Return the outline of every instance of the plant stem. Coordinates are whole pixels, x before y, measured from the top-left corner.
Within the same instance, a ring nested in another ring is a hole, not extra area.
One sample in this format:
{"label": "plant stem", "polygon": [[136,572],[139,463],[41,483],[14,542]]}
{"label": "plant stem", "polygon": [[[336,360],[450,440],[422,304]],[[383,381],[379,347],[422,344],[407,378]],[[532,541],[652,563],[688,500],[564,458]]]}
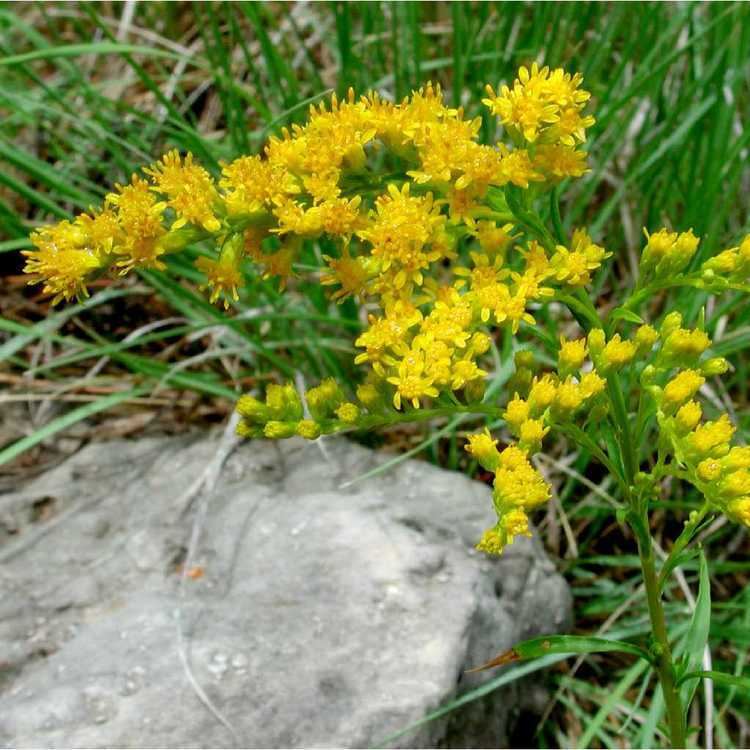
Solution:
{"label": "plant stem", "polygon": [[655,556],[645,513],[641,523],[642,528],[636,529],[638,541],[639,552],[645,587],[654,643],[655,666],[662,689],[667,713],[672,748],[684,748],[686,744],[686,734],[682,703],[675,681],[675,673],[655,564]]}

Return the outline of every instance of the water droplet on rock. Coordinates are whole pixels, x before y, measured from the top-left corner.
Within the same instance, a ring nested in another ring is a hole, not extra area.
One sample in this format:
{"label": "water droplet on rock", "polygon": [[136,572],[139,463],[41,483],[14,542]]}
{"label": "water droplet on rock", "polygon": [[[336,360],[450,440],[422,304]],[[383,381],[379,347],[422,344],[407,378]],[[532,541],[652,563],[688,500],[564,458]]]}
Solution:
{"label": "water droplet on rock", "polygon": [[41,726],[43,731],[52,731],[57,728],[58,724],[57,720],[55,716],[49,715],[44,721]]}
{"label": "water droplet on rock", "polygon": [[307,521],[303,521],[291,529],[290,534],[293,536],[297,536],[303,531],[307,524]]}
{"label": "water droplet on rock", "polygon": [[98,725],[106,723],[116,715],[117,711],[114,702],[110,696],[94,686],[84,691],[84,700],[89,717],[91,722]]}
{"label": "water droplet on rock", "polygon": [[216,680],[220,680],[224,675],[227,670],[228,664],[228,658],[226,654],[220,651],[215,651],[212,655],[207,667],[208,671],[213,675]]}

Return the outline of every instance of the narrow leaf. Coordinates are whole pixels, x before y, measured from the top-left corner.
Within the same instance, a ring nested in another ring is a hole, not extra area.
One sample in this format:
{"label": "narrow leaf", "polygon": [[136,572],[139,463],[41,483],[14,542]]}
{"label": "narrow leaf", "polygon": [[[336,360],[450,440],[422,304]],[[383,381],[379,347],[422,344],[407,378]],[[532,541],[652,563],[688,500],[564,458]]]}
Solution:
{"label": "narrow leaf", "polygon": [[505,665],[516,661],[536,658],[549,654],[585,654],[607,652],[617,652],[628,653],[651,661],[651,657],[645,649],[628,642],[596,637],[574,636],[563,635],[542,637],[525,641],[502,653],[485,664],[466,671],[471,673]]}
{"label": "narrow leaf", "polygon": [[0,465],[8,462],[40,442],[53,435],[92,415],[105,410],[129,399],[136,398],[148,392],[149,388],[145,387],[140,387],[125,391],[116,392],[80,407],[76,408],[53,420],[33,433],[11,444],[0,451]]}
{"label": "narrow leaf", "polygon": [[732,687],[738,687],[746,691],[750,695],[750,676],[734,675],[717,671],[707,671],[701,670],[686,673],[679,678],[678,686],[690,680],[697,679],[710,679],[715,683]]}
{"label": "narrow leaf", "polygon": [[[700,550],[699,590],[695,608],[691,620],[687,636],[684,654],[685,662],[684,670],[688,672],[698,669],[701,665],[709,634],[711,614],[710,579],[704,551]],[[683,686],[681,690],[681,695],[684,708],[688,709],[697,688],[697,682],[692,682]]]}

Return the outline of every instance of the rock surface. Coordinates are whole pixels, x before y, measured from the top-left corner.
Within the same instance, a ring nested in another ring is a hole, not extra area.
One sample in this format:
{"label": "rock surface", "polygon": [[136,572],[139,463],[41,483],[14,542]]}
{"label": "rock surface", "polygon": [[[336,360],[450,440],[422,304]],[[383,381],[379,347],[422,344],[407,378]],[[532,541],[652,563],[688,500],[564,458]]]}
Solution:
{"label": "rock surface", "polygon": [[[14,493],[0,495],[0,744],[5,746],[162,747],[370,747],[498,672],[467,676],[461,673],[532,635],[563,631],[569,626],[570,594],[535,540],[521,539],[497,562],[475,552],[472,545],[493,516],[487,486],[413,460],[370,479],[340,487],[387,459],[346,441],[241,444],[228,458],[211,489],[194,492],[200,479],[223,449],[218,439],[190,437],[96,443]],[[498,747],[507,742],[508,721],[533,699],[533,684],[515,683],[396,740],[401,747]]]}

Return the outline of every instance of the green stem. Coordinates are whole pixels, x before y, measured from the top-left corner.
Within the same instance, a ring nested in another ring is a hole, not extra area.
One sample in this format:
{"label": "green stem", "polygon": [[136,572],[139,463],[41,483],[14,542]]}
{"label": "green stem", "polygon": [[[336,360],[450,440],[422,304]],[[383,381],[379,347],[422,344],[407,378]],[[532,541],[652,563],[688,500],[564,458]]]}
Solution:
{"label": "green stem", "polygon": [[666,708],[672,748],[686,748],[686,732],[681,698],[676,683],[673,659],[668,637],[666,622],[656,570],[655,557],[647,520],[644,515],[640,524],[642,528],[636,530],[639,552],[645,587],[654,643],[655,666],[662,689]]}
{"label": "green stem", "polygon": [[[450,417],[458,415],[481,415],[498,418],[503,410],[493,404],[475,403],[466,405],[461,404],[428,409],[408,410],[401,412],[391,412],[373,415],[362,418],[355,425],[351,425],[351,429],[364,430],[370,430],[397,424],[419,422],[442,417]],[[343,424],[337,420],[324,420],[319,423],[323,434],[328,434],[342,431]]]}
{"label": "green stem", "polygon": [[621,435],[621,441],[627,481],[632,485],[639,465],[630,427],[629,419],[623,393],[618,375],[613,370],[607,373],[607,388],[615,419]]}
{"label": "green stem", "polygon": [[560,213],[559,202],[559,186],[551,191],[550,196],[550,211],[556,238],[560,244],[565,245],[566,241],[565,233]]}

